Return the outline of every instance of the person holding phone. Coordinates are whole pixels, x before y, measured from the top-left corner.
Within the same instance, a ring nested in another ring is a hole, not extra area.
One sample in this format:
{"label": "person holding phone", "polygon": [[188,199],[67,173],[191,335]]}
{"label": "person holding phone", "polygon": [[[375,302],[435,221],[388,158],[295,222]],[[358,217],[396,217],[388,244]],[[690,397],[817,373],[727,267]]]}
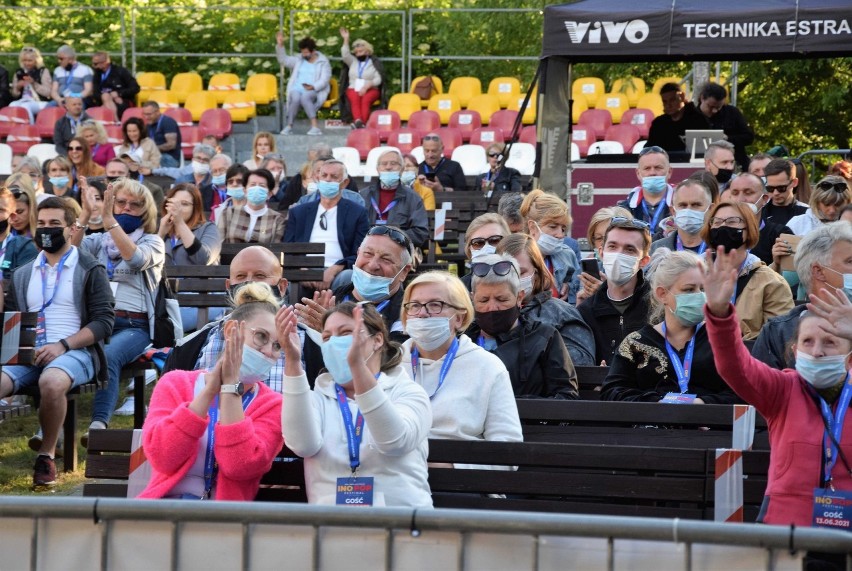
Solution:
{"label": "person holding phone", "polygon": [[317,50],[316,41],[310,37],[306,37],[299,41],[298,46],[301,55],[287,55],[284,45],[284,36],[279,32],[276,37],[277,42],[276,53],[278,62],[292,71],[287,86],[287,125],[280,134],[287,135],[292,133],[293,124],[300,108],[304,110],[311,122],[311,128],[306,134],[313,136],[323,135],[317,124],[317,112],[326,100],[330,92],[331,66],[327,57]]}
{"label": "person holding phone", "polygon": [[422,146],[424,154],[424,160],[419,166],[417,181],[434,192],[450,192],[454,190],[466,190],[465,176],[460,164],[444,156],[444,145],[439,135],[435,133],[430,133],[422,138]]}

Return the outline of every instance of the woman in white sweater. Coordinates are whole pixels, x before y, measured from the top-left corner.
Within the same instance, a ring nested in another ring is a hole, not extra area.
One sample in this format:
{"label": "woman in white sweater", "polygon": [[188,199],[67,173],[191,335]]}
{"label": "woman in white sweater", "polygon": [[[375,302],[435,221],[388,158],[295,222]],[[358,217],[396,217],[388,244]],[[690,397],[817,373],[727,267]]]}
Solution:
{"label": "woman in white sweater", "polygon": [[373,46],[363,39],[358,39],[353,43],[350,52],[349,31],[345,28],[341,28],[340,31],[343,41],[341,52],[342,61],[348,66],[348,86],[344,92],[350,106],[354,128],[363,128],[369,117],[373,103],[381,97],[382,74],[380,69],[373,60]]}
{"label": "woman in white sweater", "polygon": [[322,352],[327,371],[319,376],[312,392],[301,364],[301,344],[296,332],[297,320],[292,307],[283,308],[276,318],[277,333],[286,357],[283,384],[282,430],[287,446],[305,460],[305,478],[309,503],[331,505],[358,505],[432,507],[427,469],[428,437],[432,416],[428,397],[422,388],[413,383],[401,366],[399,345],[390,341],[383,319],[373,306],[347,302],[330,309],[322,318]]}
{"label": "woman in white sweater", "polygon": [[404,294],[401,320],[410,338],[403,345],[403,366],[430,396],[433,411],[430,438],[462,440],[522,441],[522,432],[514,394],[508,371],[500,359],[479,346],[461,332],[467,329],[473,318],[473,309],[469,295],[462,281],[447,272],[434,271],[422,274],[410,283]]}

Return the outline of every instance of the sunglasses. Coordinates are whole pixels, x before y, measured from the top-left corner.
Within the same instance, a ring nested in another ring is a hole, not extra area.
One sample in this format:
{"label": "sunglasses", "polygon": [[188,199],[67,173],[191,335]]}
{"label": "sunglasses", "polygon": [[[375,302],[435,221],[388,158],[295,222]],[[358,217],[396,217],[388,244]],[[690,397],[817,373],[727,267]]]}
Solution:
{"label": "sunglasses", "polygon": [[786,192],[790,185],[791,181],[784,184],[778,185],[766,185],[765,190],[767,193],[772,194],[777,192],[782,193]]}
{"label": "sunglasses", "polygon": [[613,217],[610,222],[609,228],[617,227],[620,228],[633,228],[641,230],[649,230],[651,225],[647,222],[641,220],[631,219],[624,217]]}
{"label": "sunglasses", "polygon": [[327,219],[326,214],[326,212],[322,212],[319,219],[319,224],[320,228],[324,231],[328,229]]}
{"label": "sunglasses", "polygon": [[407,235],[403,232],[395,228],[383,225],[378,225],[371,227],[367,234],[369,236],[386,236],[410,253],[411,251],[411,244]]}
{"label": "sunglasses", "polygon": [[469,244],[471,248],[475,250],[479,250],[487,244],[496,247],[503,238],[503,236],[498,235],[494,235],[486,238],[474,238],[470,240]]}
{"label": "sunglasses", "polygon": [[816,185],[819,190],[826,191],[833,190],[838,193],[843,194],[849,190],[847,183],[843,182],[832,182],[823,180],[825,181],[821,181]]}
{"label": "sunglasses", "polygon": [[471,264],[470,269],[474,276],[481,277],[485,277],[489,272],[493,272],[496,276],[506,276],[508,273],[516,268],[513,263],[509,261],[501,261],[493,264],[489,264],[481,262]]}
{"label": "sunglasses", "polygon": [[129,201],[125,199],[115,199],[114,202],[115,206],[118,206],[121,210],[128,206],[134,210],[140,210],[145,206],[144,202],[134,201]]}
{"label": "sunglasses", "polygon": [[667,154],[665,150],[659,146],[653,145],[655,146],[646,147],[641,150],[638,154],[639,158],[647,154],[654,153]]}
{"label": "sunglasses", "polygon": [[496,153],[488,153],[488,155],[487,156],[491,158],[499,158],[501,155],[501,153],[494,152]]}
{"label": "sunglasses", "polygon": [[82,151],[83,149],[83,147],[79,146],[75,146],[73,147],[69,146],[68,149],[69,153],[71,151]]}

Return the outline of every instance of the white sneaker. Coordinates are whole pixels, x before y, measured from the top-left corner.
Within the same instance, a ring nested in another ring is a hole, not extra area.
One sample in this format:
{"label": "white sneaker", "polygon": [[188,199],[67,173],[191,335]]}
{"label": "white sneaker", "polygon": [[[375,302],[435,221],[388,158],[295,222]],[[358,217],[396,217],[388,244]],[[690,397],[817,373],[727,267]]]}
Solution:
{"label": "white sneaker", "polygon": [[312,136],[320,136],[323,134],[321,130],[317,127],[314,127],[307,131],[307,135]]}
{"label": "white sneaker", "polygon": [[281,132],[282,135],[288,135],[292,134],[292,127],[290,126],[286,126]]}
{"label": "white sneaker", "polygon": [[114,414],[120,416],[130,416],[134,415],[135,403],[135,397],[131,396],[127,397],[120,407],[116,410]]}

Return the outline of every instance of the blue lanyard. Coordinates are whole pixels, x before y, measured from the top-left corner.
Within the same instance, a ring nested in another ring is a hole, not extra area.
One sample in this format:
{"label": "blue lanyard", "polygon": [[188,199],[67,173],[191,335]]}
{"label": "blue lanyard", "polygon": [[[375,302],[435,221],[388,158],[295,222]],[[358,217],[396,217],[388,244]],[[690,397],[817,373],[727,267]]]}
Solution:
{"label": "blue lanyard", "polygon": [[[209,410],[209,420],[207,430],[207,436],[208,436],[204,468],[205,490],[205,497],[209,497],[212,489],[213,482],[217,468],[214,451],[215,427],[218,420],[219,409],[218,405],[219,399],[218,394],[214,399]],[[249,391],[242,395],[242,405],[244,412],[251,403],[259,389]]]}
{"label": "blue lanyard", "polygon": [[335,383],[335,387],[337,394],[337,398],[347,435],[350,462],[350,466],[353,475],[360,464],[360,447],[363,436],[364,419],[362,414],[359,409],[354,424],[344,389],[339,385]]}
{"label": "blue lanyard", "polygon": [[833,480],[831,474],[839,456],[835,442],[840,443],[842,436],[844,419],[852,398],[852,383],[850,383],[850,374],[847,374],[844,386],[836,406],[836,411],[833,416],[829,405],[819,396],[819,402],[822,416],[826,422],[827,428],[824,434],[825,455],[824,474],[824,482],[830,483]]}
{"label": "blue lanyard", "polygon": [[[676,234],[676,250],[681,251],[685,249],[685,248],[679,235],[680,234]],[[703,254],[705,251],[707,246],[706,243],[702,242],[698,250],[697,254]],[[695,250],[689,249],[693,252]]]}
{"label": "blue lanyard", "polygon": [[684,358],[682,362],[676,352],[667,340],[665,323],[662,323],[662,330],[665,341],[665,345],[668,355],[677,375],[678,383],[681,393],[687,393],[692,368],[691,368],[693,357],[695,341],[702,324],[698,324],[694,333],[688,344]]}
{"label": "blue lanyard", "polygon": [[107,263],[107,267],[106,267],[108,275],[108,280],[112,280],[117,262],[112,261],[108,256],[106,262]]}
{"label": "blue lanyard", "polygon": [[39,267],[42,281],[42,302],[43,304],[40,312],[42,312],[49,306],[50,306],[59,288],[61,275],[64,264],[74,249],[72,247],[67,253],[63,255],[58,264],[57,269],[56,278],[54,285],[53,292],[50,299],[46,301],[47,293],[46,260],[43,256]]}
{"label": "blue lanyard", "polygon": [[370,59],[368,58],[367,60],[358,63],[358,68],[357,70],[358,78],[362,78],[363,71],[365,70],[366,66],[370,63]]}
{"label": "blue lanyard", "polygon": [[[662,200],[658,205],[653,219],[649,220],[651,233],[653,234],[658,225],[660,219],[663,211],[664,202]],[[643,195],[643,197],[639,203],[643,211],[646,218],[650,218],[650,213],[647,206]]]}
{"label": "blue lanyard", "polygon": [[78,64],[74,64],[71,70],[66,70],[65,85],[65,87],[64,85],[66,91],[68,90],[73,80],[73,74],[74,70],[76,70]]}
{"label": "blue lanyard", "polygon": [[154,139],[154,135],[158,132],[159,132],[161,122],[163,118],[162,114],[158,119],[158,120],[155,126],[151,127],[149,124],[148,129],[150,139]]}
{"label": "blue lanyard", "polygon": [[[739,266],[737,276],[737,282],[739,279],[742,271],[748,258],[749,250],[746,250],[747,256],[743,263]],[[731,304],[736,306],[737,294],[736,284],[735,286],[734,292],[731,298]]]}
{"label": "blue lanyard", "polygon": [[177,247],[177,245],[181,243],[180,239],[176,236],[171,236],[170,241],[171,241],[171,245],[173,250]]}
{"label": "blue lanyard", "polygon": [[101,80],[101,82],[104,82],[109,76],[111,72],[111,67],[110,65],[106,71],[102,73]]}
{"label": "blue lanyard", "polygon": [[486,174],[486,181],[491,183],[492,179],[492,174],[495,181],[498,177],[500,171],[493,172],[489,170]]}
{"label": "blue lanyard", "polygon": [[[430,400],[433,399],[442,386],[451,367],[459,346],[458,338],[454,338],[447,352],[439,374],[438,384],[434,392],[429,396]],[[416,346],[412,352],[412,357],[411,359],[413,379],[416,381],[417,368],[419,367],[419,351]]]}
{"label": "blue lanyard", "polygon": [[439,161],[435,168],[433,170],[427,163],[423,162],[422,164],[425,172],[426,173],[428,174],[437,172],[444,160],[443,156]]}
{"label": "blue lanyard", "polygon": [[[377,305],[376,306],[376,311],[380,313],[390,302],[390,299],[387,299]],[[346,295],[343,300],[344,301],[352,301],[352,300],[351,296],[347,295]]]}
{"label": "blue lanyard", "polygon": [[396,205],[397,201],[395,200],[391,201],[384,210],[380,210],[380,209],[375,199],[371,197],[371,203],[377,215],[379,221],[383,220],[383,217]]}
{"label": "blue lanyard", "polygon": [[227,199],[227,192],[226,188],[225,190],[220,189],[215,185],[213,185],[213,187],[218,193],[220,200],[220,204],[225,202]]}

